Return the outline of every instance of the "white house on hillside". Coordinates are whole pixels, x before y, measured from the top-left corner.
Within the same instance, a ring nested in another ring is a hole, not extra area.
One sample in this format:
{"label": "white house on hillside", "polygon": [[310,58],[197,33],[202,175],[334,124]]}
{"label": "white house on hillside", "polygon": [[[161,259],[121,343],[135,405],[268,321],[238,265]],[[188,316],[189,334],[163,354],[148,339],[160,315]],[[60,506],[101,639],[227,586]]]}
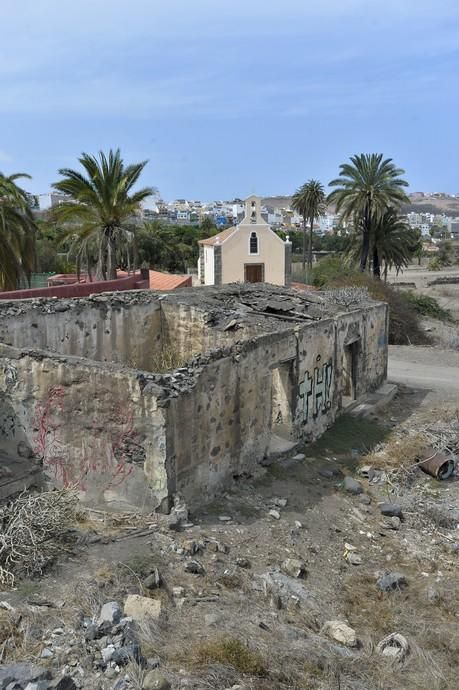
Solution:
{"label": "white house on hillside", "polygon": [[218,233],[210,238],[199,241],[200,249],[198,272],[201,283],[205,285],[220,285],[233,282],[266,282],[279,285],[289,285],[291,278],[291,244],[288,240],[284,242],[262,218],[260,199],[254,195],[245,200],[245,216],[239,224]]}

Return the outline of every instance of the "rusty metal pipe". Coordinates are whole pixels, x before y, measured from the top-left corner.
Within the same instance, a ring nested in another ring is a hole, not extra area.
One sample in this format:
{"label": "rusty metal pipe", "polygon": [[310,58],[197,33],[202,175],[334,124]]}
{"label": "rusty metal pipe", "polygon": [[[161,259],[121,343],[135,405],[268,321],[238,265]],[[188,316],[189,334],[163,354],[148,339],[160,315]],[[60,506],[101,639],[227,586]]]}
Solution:
{"label": "rusty metal pipe", "polygon": [[434,450],[425,458],[419,462],[420,468],[426,473],[439,480],[445,480],[451,477],[455,469],[455,462],[453,458],[447,456],[443,453],[439,451],[435,451]]}

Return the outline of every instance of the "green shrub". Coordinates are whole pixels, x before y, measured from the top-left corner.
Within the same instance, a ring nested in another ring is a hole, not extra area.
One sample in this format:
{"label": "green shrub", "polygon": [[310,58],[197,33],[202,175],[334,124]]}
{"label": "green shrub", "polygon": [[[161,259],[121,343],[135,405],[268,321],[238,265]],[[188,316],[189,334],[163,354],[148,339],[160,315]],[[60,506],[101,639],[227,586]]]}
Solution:
{"label": "green shrub", "polygon": [[405,293],[396,290],[382,280],[377,280],[353,267],[346,264],[339,257],[333,256],[322,260],[314,269],[314,284],[321,288],[367,287],[371,298],[388,303],[389,307],[389,343],[397,345],[412,344],[428,344],[430,340],[420,325],[419,313]]}
{"label": "green shrub", "polygon": [[412,291],[408,291],[403,293],[406,298],[420,315],[439,319],[445,321],[452,321],[453,319],[450,310],[442,308],[436,299],[430,296],[422,294],[417,294]]}
{"label": "green shrub", "polygon": [[317,287],[321,288],[330,287],[332,282],[337,278],[348,277],[350,278],[357,273],[355,267],[345,262],[341,256],[337,255],[333,255],[324,258],[314,265],[312,271],[312,284]]}

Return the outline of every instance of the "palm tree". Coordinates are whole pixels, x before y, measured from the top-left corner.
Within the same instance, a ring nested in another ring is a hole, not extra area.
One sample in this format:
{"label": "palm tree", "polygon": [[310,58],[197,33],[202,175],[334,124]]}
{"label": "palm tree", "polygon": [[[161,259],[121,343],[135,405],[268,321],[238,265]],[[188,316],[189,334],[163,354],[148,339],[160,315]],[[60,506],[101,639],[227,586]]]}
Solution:
{"label": "palm tree", "polygon": [[17,179],[31,177],[23,173],[19,173],[8,176],[0,173],[0,290],[16,290],[21,277],[25,277],[30,285],[30,277],[35,265],[35,251],[36,227],[25,191],[16,184]]}
{"label": "palm tree", "polygon": [[311,179],[300,187],[295,193],[292,198],[292,207],[303,217],[303,256],[302,267],[304,273],[306,262],[306,245],[307,223],[309,223],[308,262],[308,268],[312,269],[312,249],[313,229],[314,221],[324,214],[326,209],[324,186],[317,180]]}
{"label": "palm tree", "polygon": [[[373,227],[372,254],[373,274],[375,278],[380,278],[382,267],[385,279],[387,279],[388,270],[395,268],[397,273],[409,264],[417,248],[418,240],[417,232],[411,228],[398,214],[394,209],[388,209]],[[360,234],[357,230],[351,237],[351,241],[347,253],[351,260],[358,261],[361,253],[361,241]]]}
{"label": "palm tree", "polygon": [[351,221],[362,235],[362,240],[360,258],[360,271],[366,271],[368,259],[371,254],[371,244],[376,225],[389,208],[397,208],[404,202],[409,201],[403,189],[409,185],[401,176],[405,171],[394,166],[392,159],[384,159],[382,154],[361,154],[350,157],[351,162],[340,165],[340,176],[330,182],[330,187],[337,187],[328,197],[329,203],[336,203],[337,212],[342,214],[343,221]]}
{"label": "palm tree", "polygon": [[77,265],[85,256],[89,256],[96,245],[96,279],[110,280],[116,278],[116,269],[120,256],[120,252],[125,248],[130,255],[130,247],[133,246],[133,223],[130,224],[142,201],[155,192],[152,187],[144,188],[132,193],[132,189],[137,182],[145,166],[147,161],[125,166],[118,148],[116,151],[110,150],[108,157],[100,150],[98,159],[84,152],[79,159],[85,173],[69,169],[60,169],[59,173],[63,178],[52,186],[70,197],[52,211],[56,220],[69,224],[67,236],[75,236],[79,246],[77,253]]}

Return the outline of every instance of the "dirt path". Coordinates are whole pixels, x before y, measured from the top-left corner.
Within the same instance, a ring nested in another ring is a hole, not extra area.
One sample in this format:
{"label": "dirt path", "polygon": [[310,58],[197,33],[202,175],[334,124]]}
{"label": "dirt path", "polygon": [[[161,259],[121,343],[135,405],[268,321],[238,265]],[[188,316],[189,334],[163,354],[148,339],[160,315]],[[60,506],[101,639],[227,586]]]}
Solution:
{"label": "dirt path", "polygon": [[389,360],[388,379],[392,382],[405,384],[414,387],[430,390],[432,397],[439,397],[450,400],[459,398],[459,352],[435,349],[427,347],[403,346],[389,346]]}

